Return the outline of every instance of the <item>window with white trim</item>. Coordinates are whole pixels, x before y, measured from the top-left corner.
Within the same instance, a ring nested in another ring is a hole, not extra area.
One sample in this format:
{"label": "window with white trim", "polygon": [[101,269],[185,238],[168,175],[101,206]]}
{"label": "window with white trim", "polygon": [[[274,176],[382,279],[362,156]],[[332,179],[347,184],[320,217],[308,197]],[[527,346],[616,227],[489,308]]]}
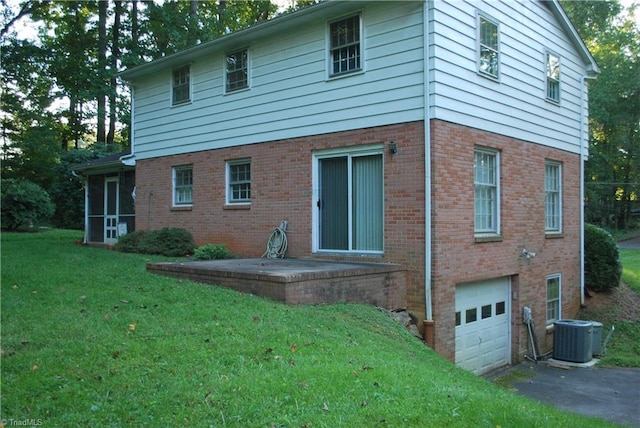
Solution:
{"label": "window with white trim", "polygon": [[230,92],[242,89],[248,88],[249,77],[248,72],[248,49],[242,49],[234,52],[227,53],[225,58],[226,64],[226,91]]}
{"label": "window with white trim", "polygon": [[561,164],[557,162],[547,161],[545,164],[545,231],[548,233],[560,233],[562,230],[562,183]]}
{"label": "window with white trim", "polygon": [[552,53],[548,52],[546,54],[546,98],[551,101],[559,103],[560,101],[560,78],[561,74],[560,63],[560,57]]}
{"label": "window with white trim", "polygon": [[172,105],[176,105],[190,102],[191,99],[190,94],[191,90],[190,73],[190,65],[186,65],[173,70],[172,75]]}
{"label": "window with white trim", "polygon": [[181,166],[173,167],[173,206],[181,206],[192,205],[193,201],[193,168],[190,164],[186,166]]}
{"label": "window with white trim", "polygon": [[553,323],[561,318],[561,274],[555,274],[553,275],[549,275],[546,280],[546,326],[553,325]]}
{"label": "window with white trim", "polygon": [[247,159],[237,160],[227,162],[227,203],[232,204],[246,204],[251,202],[251,162]]}
{"label": "window with white trim", "polygon": [[478,15],[478,69],[480,73],[493,78],[499,78],[500,55],[499,46],[499,28],[497,23],[482,15]]}
{"label": "window with white trim", "polygon": [[493,150],[481,148],[474,149],[474,230],[476,234],[500,234],[499,174],[499,152]]}
{"label": "window with white trim", "polygon": [[359,14],[334,22],[329,24],[329,76],[335,76],[361,70],[362,66],[361,25],[360,21],[361,17]]}
{"label": "window with white trim", "polygon": [[368,146],[347,151],[339,150],[317,153],[314,157],[314,221],[314,251],[341,252],[349,252],[361,254],[383,254],[384,226],[383,152],[383,146]]}

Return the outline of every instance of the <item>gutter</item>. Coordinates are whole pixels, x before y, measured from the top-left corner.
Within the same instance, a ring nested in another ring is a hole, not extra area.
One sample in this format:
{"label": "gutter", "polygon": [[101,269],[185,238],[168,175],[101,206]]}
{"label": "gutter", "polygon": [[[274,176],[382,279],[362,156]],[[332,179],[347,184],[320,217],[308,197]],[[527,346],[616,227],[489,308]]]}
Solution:
{"label": "gutter", "polygon": [[431,286],[432,278],[432,265],[431,261],[432,257],[431,232],[431,176],[430,121],[430,97],[429,81],[430,77],[429,56],[429,0],[424,0],[423,7],[423,49],[424,91],[423,103],[424,113],[424,149],[425,157],[424,161],[425,177],[425,204],[424,208],[425,222],[425,256],[424,277],[425,303],[425,319],[423,323],[424,330],[423,334],[425,342],[429,347],[434,348],[434,324],[432,310],[432,290]]}

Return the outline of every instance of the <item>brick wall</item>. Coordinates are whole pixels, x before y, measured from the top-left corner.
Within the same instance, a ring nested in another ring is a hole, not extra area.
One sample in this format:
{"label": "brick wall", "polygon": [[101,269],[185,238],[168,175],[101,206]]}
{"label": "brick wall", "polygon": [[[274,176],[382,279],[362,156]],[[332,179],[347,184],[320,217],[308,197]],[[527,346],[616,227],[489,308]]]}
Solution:
{"label": "brick wall", "polygon": [[[435,345],[438,352],[453,360],[454,356],[454,330],[455,322],[454,301],[456,284],[489,278],[510,277],[512,284],[512,358],[516,361],[527,352],[528,337],[522,319],[523,306],[531,306],[540,348],[547,351],[553,346],[553,337],[546,332],[546,278],[548,274],[562,273],[562,317],[567,318],[574,316],[579,308],[579,156],[574,154],[441,121],[433,121],[431,125],[433,178],[432,198],[433,210],[433,309],[436,322]],[[474,202],[473,171],[474,149],[477,145],[497,149],[500,155],[501,213],[502,240],[498,242],[474,242]],[[544,173],[546,159],[562,162],[562,179],[563,235],[552,238],[545,235],[544,210]],[[522,258],[522,248],[537,253],[533,259]]]}
{"label": "brick wall", "polygon": [[[562,272],[562,315],[566,318],[573,316],[579,307],[579,159],[577,155],[441,121],[432,121],[432,289],[435,349],[450,360],[454,359],[454,300],[456,283],[507,276],[512,278],[512,351],[515,361],[526,352],[527,334],[521,321],[523,305],[532,307],[541,348],[549,349],[553,337],[545,335],[546,275]],[[384,160],[385,223],[384,257],[356,260],[401,263],[407,267],[407,306],[419,320],[425,317],[424,278],[424,203],[424,129],[422,121],[293,139],[137,161],[136,227],[139,231],[170,226],[191,230],[198,244],[225,242],[233,253],[246,257],[262,256],[271,230],[283,220],[288,220],[289,257],[312,256],[312,210],[315,206],[312,196],[312,155],[316,150],[395,141],[399,152],[391,156],[385,149]],[[503,241],[475,243],[473,229],[473,151],[475,144],[495,148],[501,152],[501,205]],[[562,162],[563,180],[563,236],[554,240],[544,236],[544,169],[545,159]],[[252,202],[248,207],[225,206],[225,160],[251,158]],[[188,210],[171,208],[171,166],[192,164],[194,173],[194,206]],[[520,256],[524,246],[538,255],[526,261]]]}

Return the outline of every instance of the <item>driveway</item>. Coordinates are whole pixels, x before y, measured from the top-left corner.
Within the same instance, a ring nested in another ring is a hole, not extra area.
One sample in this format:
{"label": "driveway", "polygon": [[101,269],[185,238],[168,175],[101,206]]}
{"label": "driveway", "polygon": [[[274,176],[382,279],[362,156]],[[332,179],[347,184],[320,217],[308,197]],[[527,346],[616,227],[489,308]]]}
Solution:
{"label": "driveway", "polygon": [[621,248],[640,249],[640,236],[634,238],[628,239],[621,241],[618,242],[618,247]]}
{"label": "driveway", "polygon": [[588,416],[597,417],[613,422],[633,427],[640,427],[640,369],[632,368],[598,368],[594,366],[589,368],[575,367],[569,368],[565,367],[561,368],[542,362],[534,363],[527,361],[496,375],[495,377],[503,376],[514,370],[535,373],[533,377],[520,377],[511,385],[520,394],[559,408],[563,410]]}

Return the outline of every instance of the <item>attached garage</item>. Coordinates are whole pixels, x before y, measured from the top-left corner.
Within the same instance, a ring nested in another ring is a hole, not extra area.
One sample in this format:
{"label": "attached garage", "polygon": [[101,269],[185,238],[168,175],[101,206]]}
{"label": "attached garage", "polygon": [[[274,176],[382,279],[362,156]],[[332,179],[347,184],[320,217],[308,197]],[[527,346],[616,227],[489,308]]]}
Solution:
{"label": "attached garage", "polygon": [[456,320],[455,335],[455,360],[456,364],[477,374],[482,374],[510,363],[510,345],[511,341],[510,322],[510,281],[507,277],[461,284],[456,286],[455,316]]}

